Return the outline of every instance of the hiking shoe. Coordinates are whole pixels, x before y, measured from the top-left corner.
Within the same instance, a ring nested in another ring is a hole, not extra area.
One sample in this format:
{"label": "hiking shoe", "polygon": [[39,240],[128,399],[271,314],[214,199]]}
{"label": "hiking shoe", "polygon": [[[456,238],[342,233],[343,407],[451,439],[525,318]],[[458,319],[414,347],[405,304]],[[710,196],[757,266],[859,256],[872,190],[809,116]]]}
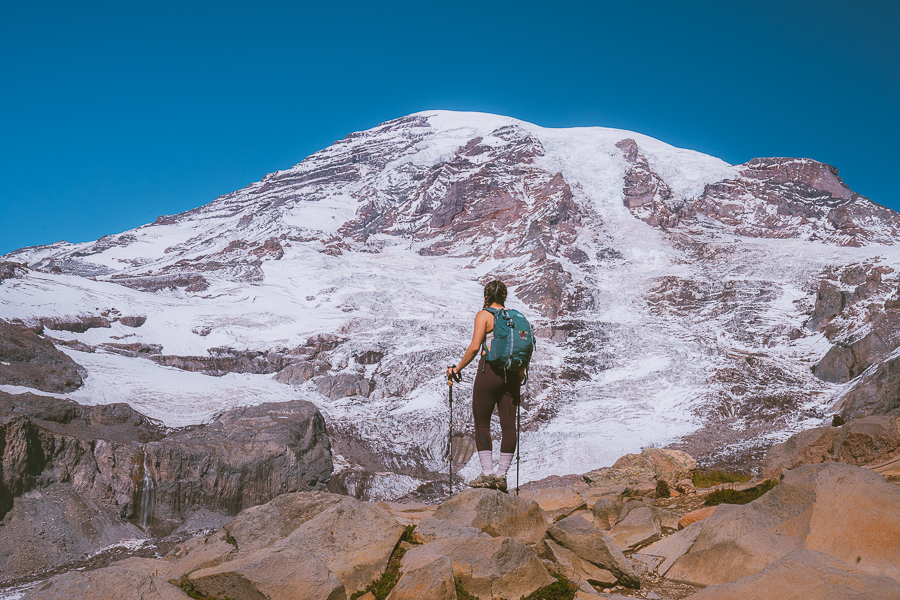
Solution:
{"label": "hiking shoe", "polygon": [[491,488],[495,476],[482,473],[477,477],[468,483],[468,486],[474,488]]}
{"label": "hiking shoe", "polygon": [[507,480],[506,476],[500,476],[494,475],[491,487],[507,494]]}

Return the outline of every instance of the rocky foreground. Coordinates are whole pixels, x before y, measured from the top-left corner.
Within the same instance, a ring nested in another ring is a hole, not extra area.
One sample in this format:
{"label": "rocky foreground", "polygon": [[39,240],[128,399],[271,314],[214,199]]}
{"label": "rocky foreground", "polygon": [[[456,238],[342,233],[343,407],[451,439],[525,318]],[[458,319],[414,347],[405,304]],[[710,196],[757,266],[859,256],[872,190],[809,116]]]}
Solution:
{"label": "rocky foreground", "polygon": [[[833,443],[825,449],[826,431],[804,432],[771,449],[762,469],[781,473],[767,484],[770,490],[747,505],[725,504],[697,509],[712,490],[694,490],[690,477],[697,463],[681,451],[651,449],[621,458],[613,467],[585,474],[579,482],[559,487],[531,487],[517,495],[482,489],[466,491],[437,506],[367,502],[323,491],[288,493],[240,512],[222,528],[188,540],[161,558],[130,558],[90,572],[72,572],[49,579],[28,592],[22,600],[113,598],[151,600],[195,598],[229,598],[236,600],[323,599],[385,599],[598,598],[789,599],[900,599],[900,489],[890,481],[900,475],[892,465],[900,455],[900,419],[870,418],[827,429]],[[853,456],[852,449],[866,437],[879,449],[873,463]],[[741,489],[761,484],[756,480],[726,487]],[[881,470],[847,464],[846,457]]]}

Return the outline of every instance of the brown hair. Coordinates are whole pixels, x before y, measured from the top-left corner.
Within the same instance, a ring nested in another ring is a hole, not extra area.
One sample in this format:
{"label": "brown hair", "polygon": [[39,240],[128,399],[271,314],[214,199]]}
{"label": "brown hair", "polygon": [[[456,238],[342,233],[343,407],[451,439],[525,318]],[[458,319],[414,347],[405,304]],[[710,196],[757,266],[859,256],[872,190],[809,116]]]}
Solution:
{"label": "brown hair", "polygon": [[485,285],[484,292],[484,308],[488,308],[493,302],[504,306],[507,295],[507,289],[504,283],[498,280],[494,280]]}

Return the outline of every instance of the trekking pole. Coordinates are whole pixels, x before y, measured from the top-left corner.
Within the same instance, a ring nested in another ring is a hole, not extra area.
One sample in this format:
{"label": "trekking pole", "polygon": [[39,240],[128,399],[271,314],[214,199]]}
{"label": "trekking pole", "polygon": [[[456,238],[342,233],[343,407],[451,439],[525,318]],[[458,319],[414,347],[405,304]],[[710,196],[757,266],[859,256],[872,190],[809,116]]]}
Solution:
{"label": "trekking pole", "polygon": [[516,405],[517,409],[517,423],[516,446],[516,463],[517,467],[516,474],[516,495],[519,496],[519,487],[520,471],[519,467],[520,463],[520,417],[521,397],[519,403]]}
{"label": "trekking pole", "polygon": [[[454,373],[448,377],[449,401],[449,416],[448,439],[447,450],[449,462],[449,497],[452,498],[452,467],[453,463],[452,456],[452,415],[453,393],[452,391],[453,381],[461,382],[462,378],[461,373]],[[454,368],[452,365],[447,368]]]}

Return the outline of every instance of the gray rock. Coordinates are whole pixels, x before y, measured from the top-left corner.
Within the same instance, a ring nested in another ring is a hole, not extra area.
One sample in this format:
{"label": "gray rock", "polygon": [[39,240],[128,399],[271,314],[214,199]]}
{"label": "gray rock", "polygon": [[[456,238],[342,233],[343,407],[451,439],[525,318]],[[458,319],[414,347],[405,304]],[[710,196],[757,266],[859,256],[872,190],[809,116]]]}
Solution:
{"label": "gray rock", "polygon": [[756,573],[727,584],[712,585],[691,596],[691,600],[731,600],[737,598],[744,600],[794,600],[800,598],[804,600],[900,600],[900,582],[889,577],[876,575],[855,569],[843,562],[821,553],[805,549],[799,549],[788,554]]}
{"label": "gray rock", "polygon": [[123,539],[144,538],[143,532],[133,524],[121,521],[116,510],[77,493],[72,485],[57,483],[40,491],[34,490],[15,499],[13,507],[0,524],[0,575],[3,579],[17,577],[40,571],[51,565],[61,565],[78,559],[93,550],[113,544]]}
{"label": "gray rock", "polygon": [[559,521],[548,529],[548,535],[562,546],[571,550],[579,557],[613,573],[621,584],[630,587],[639,587],[640,583],[629,560],[625,557],[606,532],[599,530],[582,517],[574,515]]}
{"label": "gray rock", "polygon": [[649,507],[639,507],[629,512],[625,518],[617,523],[609,532],[610,537],[618,548],[632,550],[656,541],[661,537],[661,532],[654,517],[653,513]]}
{"label": "gray rock", "polygon": [[665,575],[677,559],[690,550],[702,528],[702,522],[697,522],[642,549],[640,554],[658,557],[663,561],[655,568],[658,575]]}
{"label": "gray rock", "polygon": [[422,600],[426,598],[430,600],[457,600],[452,561],[447,557],[439,557],[433,561],[403,574],[389,595],[386,600]]}
{"label": "gray rock", "polygon": [[563,547],[550,539],[545,541],[556,563],[567,578],[573,581],[581,579],[590,584],[608,587],[616,585],[617,579],[615,575],[609,571],[599,567],[589,561],[580,559],[573,551]]}
{"label": "gray rock", "polygon": [[446,557],[451,560],[455,577],[466,591],[482,599],[500,598],[520,598],[556,581],[549,574],[536,554],[517,538],[503,537],[487,538],[452,538],[440,540],[408,550],[402,560],[401,571],[408,572],[423,567],[441,557]]}
{"label": "gray rock", "polygon": [[610,530],[619,519],[620,512],[623,507],[623,502],[617,497],[604,496],[598,499],[594,504],[592,508],[594,519],[594,524],[601,529]]}
{"label": "gray rock", "polygon": [[12,385],[28,387],[48,392],[67,393],[81,387],[85,370],[64,353],[58,350],[50,340],[42,337],[32,329],[20,324],[0,320],[0,378],[0,385]]}
{"label": "gray rock", "polygon": [[474,528],[493,536],[503,536],[516,537],[529,544],[538,544],[546,532],[547,522],[544,512],[534,500],[529,500],[495,490],[485,489],[472,489],[463,492],[438,507],[433,515],[422,520],[422,528],[435,528],[434,521],[441,520],[449,521],[461,526]]}
{"label": "gray rock", "polygon": [[415,536],[420,543],[426,543],[446,538],[487,537],[493,537],[478,528],[462,525],[453,521],[427,516],[422,519],[415,531]]}
{"label": "gray rock", "polygon": [[182,578],[186,577],[194,571],[217,566],[234,558],[237,550],[234,545],[228,542],[223,530],[210,535],[197,537],[182,544],[169,557],[176,560],[171,565],[167,574],[168,580],[174,585],[178,585]]}
{"label": "gray rock", "polygon": [[258,600],[300,598],[307,600],[347,600],[344,584],[327,567],[324,561],[303,549],[287,547],[279,549],[267,549],[227,563],[194,572],[189,578],[194,587],[205,596],[226,597],[236,600]]}
{"label": "gray rock", "polygon": [[349,595],[364,588],[379,577],[386,568],[390,557],[404,530],[388,512],[377,506],[347,497],[336,504],[302,524],[287,537],[274,544],[271,549],[277,551],[288,548],[302,548],[315,553],[343,583]]}

